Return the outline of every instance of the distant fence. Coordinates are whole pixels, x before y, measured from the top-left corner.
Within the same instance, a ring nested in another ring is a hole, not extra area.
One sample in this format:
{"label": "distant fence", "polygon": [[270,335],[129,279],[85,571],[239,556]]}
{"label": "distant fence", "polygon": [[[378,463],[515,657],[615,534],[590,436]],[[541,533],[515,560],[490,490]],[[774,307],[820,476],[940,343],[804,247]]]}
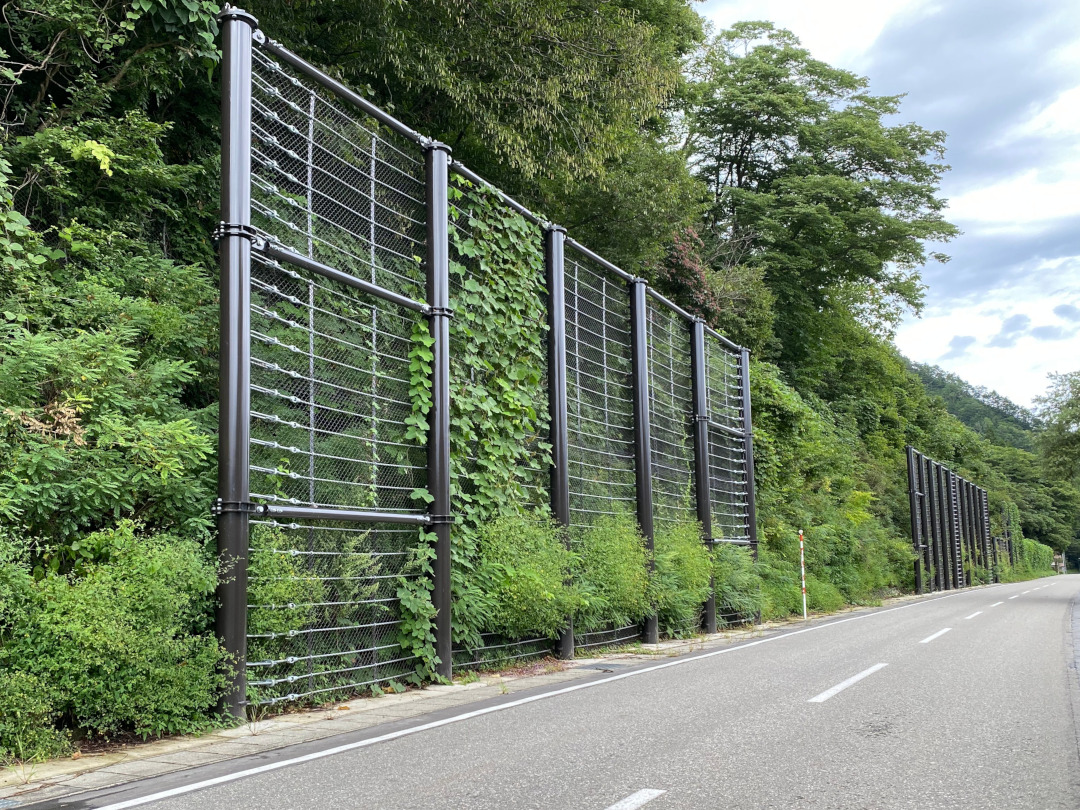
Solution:
{"label": "distant fence", "polygon": [[991,540],[987,492],[939,463],[907,445],[907,457],[912,538],[916,554],[915,575],[917,592],[953,589],[970,585],[981,577],[985,580],[997,579],[999,546]]}
{"label": "distant fence", "polygon": [[[436,535],[432,580],[439,675],[483,660],[484,651],[513,647],[510,657],[550,651],[550,641],[485,638],[483,650],[454,650],[451,643],[450,316],[461,279],[450,277],[451,183],[461,179],[483,186],[485,181],[451,158],[449,148],[413,131],[261,33],[253,16],[231,7],[223,12],[222,211],[218,235],[221,270],[221,365],[219,469],[219,550],[230,569],[219,591],[218,633],[240,666],[227,704],[238,715],[246,704],[330,697],[400,678],[417,663],[398,644],[400,625],[397,590],[422,528]],[[533,224],[546,272],[548,429],[552,466],[521,470],[522,481],[564,526],[588,526],[601,514],[634,513],[649,545],[657,522],[700,520],[706,541],[756,546],[748,352],[497,190],[498,200]],[[416,394],[411,385],[417,324],[431,338],[427,443],[407,433]],[[575,640],[579,647],[656,635],[655,617],[643,627],[615,628]],[[706,627],[716,630],[715,604],[705,605]],[[559,644],[561,655],[573,654],[571,632]],[[415,490],[425,488],[433,500],[418,506]]]}

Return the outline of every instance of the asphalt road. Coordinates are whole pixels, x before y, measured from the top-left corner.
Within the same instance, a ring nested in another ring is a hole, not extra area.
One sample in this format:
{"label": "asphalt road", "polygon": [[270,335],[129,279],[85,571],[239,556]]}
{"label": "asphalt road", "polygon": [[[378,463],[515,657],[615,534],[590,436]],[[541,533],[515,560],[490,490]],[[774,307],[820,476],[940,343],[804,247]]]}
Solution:
{"label": "asphalt road", "polygon": [[[242,770],[272,761],[237,762],[184,772],[182,783],[147,780],[112,797],[64,803],[64,807],[263,810],[365,810],[369,808],[563,808],[577,810],[708,808],[1080,808],[1080,762],[1077,719],[1080,697],[1072,632],[1080,633],[1080,575],[967,591],[821,623],[694,657],[670,660],[566,686],[511,695],[478,715],[476,704],[438,714],[435,727],[380,741],[373,738],[431,723],[431,718],[407,721],[322,745],[357,746],[328,756],[314,748],[285,749],[266,771],[236,778]],[[144,803],[151,795],[217,778],[231,780]],[[307,761],[282,764],[305,753]]]}

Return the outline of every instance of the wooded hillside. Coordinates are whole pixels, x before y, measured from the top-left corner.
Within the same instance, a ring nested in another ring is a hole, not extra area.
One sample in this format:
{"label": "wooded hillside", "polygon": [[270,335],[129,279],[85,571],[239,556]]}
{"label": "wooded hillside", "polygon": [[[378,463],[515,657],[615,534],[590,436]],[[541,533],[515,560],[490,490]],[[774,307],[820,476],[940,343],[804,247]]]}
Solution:
{"label": "wooded hillside", "polygon": [[[1071,474],[1043,463],[1030,436],[1040,425],[1028,413],[948,375],[908,364],[890,340],[896,325],[922,306],[921,268],[956,235],[939,192],[947,134],[893,121],[903,100],[870,94],[867,79],[815,60],[791,33],[757,21],[714,33],[686,0],[413,0],[252,0],[262,29],[417,129],[451,145],[455,156],[628,271],[648,278],[678,303],[753,352],[753,399],[761,556],[752,570],[740,559],[710,569],[731,580],[731,602],[771,619],[797,611],[798,529],[806,529],[811,609],[870,603],[913,586],[904,446],[910,443],[989,490],[993,534],[1011,530],[1057,549],[1079,550],[1080,493]],[[68,734],[161,733],[204,727],[221,688],[221,656],[211,630],[216,566],[210,505],[215,482],[217,267],[211,234],[217,221],[219,150],[217,4],[206,0],[16,0],[6,5],[0,36],[4,90],[0,172],[0,432],[0,669],[0,753],[21,758],[59,753],[70,744]],[[476,619],[536,631],[525,617],[478,610]]]}

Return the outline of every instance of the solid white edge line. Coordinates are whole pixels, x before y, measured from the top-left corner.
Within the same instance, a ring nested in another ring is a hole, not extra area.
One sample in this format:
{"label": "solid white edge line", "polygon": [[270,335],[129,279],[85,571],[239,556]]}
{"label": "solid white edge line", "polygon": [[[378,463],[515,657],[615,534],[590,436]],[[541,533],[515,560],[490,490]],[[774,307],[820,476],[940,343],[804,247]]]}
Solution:
{"label": "solid white edge line", "polygon": [[966,617],[964,618],[967,620],[973,619],[975,617],[982,614],[982,611],[977,611]]}
{"label": "solid white edge line", "polygon": [[991,605],[989,606],[992,607],[998,606],[1002,604],[1003,604],[1002,600]]}
{"label": "solid white edge line", "polygon": [[754,647],[794,636],[915,607],[927,605],[970,593],[961,591],[942,596],[808,627],[742,644],[667,662],[531,696],[397,731],[376,737],[336,746],[289,759],[230,773],[217,777],[97,808],[94,810],[123,810],[286,767],[324,758],[499,711],[644,674]]}
{"label": "solid white edge line", "polygon": [[945,628],[918,642],[924,644],[925,644],[930,642],[949,632],[952,628]]}
{"label": "solid white edge line", "polygon": [[649,789],[642,789],[610,806],[605,810],[635,810],[667,792],[663,790]]}
{"label": "solid white edge line", "polygon": [[814,703],[822,703],[844,690],[865,678],[887,666],[887,663],[879,663],[851,677],[808,700],[807,702]]}

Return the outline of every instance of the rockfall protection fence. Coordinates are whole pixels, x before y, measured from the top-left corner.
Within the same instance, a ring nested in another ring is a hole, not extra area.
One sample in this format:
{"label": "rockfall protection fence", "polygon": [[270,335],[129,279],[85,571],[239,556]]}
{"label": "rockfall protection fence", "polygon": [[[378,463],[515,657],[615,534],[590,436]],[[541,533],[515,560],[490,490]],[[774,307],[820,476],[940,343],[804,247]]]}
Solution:
{"label": "rockfall protection fence", "polygon": [[981,581],[997,581],[999,545],[991,540],[987,491],[907,445],[907,458],[912,539],[917,558],[914,565],[916,589],[918,593],[959,588]]}
{"label": "rockfall protection fence", "polygon": [[[248,705],[340,695],[393,680],[415,669],[416,660],[400,646],[399,583],[414,574],[405,564],[424,530],[436,535],[432,573],[438,674],[482,660],[484,649],[514,646],[518,656],[552,649],[547,639],[486,639],[482,650],[454,650],[451,640],[451,303],[463,279],[450,279],[452,212],[450,184],[461,179],[485,188],[484,180],[451,158],[449,148],[415,132],[263,34],[251,14],[229,7],[223,12],[222,205],[218,237],[221,273],[220,415],[218,517],[220,554],[228,570],[219,588],[218,635],[238,664],[226,708],[240,716]],[[748,353],[635,278],[495,189],[499,203],[534,225],[546,272],[548,434],[551,451],[551,468],[521,470],[522,483],[564,526],[588,526],[602,515],[632,513],[651,547],[655,525],[697,519],[706,541],[756,545]],[[430,340],[430,398],[426,442],[409,434],[416,334]],[[588,634],[563,633],[557,652],[636,638],[657,639],[656,618],[637,625]],[[704,608],[706,630],[716,631],[716,608],[713,599]]]}

